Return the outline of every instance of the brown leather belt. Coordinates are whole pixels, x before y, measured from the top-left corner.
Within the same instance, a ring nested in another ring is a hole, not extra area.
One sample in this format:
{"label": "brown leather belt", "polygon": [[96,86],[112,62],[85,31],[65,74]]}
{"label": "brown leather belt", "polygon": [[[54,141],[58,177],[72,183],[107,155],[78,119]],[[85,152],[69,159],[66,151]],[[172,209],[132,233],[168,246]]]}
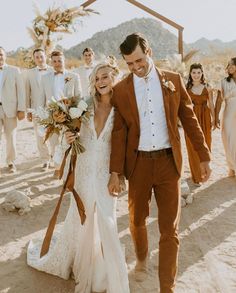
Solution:
{"label": "brown leather belt", "polygon": [[169,155],[172,154],[172,148],[165,148],[167,149],[163,149],[154,151],[138,151],[138,157],[149,158],[156,158]]}

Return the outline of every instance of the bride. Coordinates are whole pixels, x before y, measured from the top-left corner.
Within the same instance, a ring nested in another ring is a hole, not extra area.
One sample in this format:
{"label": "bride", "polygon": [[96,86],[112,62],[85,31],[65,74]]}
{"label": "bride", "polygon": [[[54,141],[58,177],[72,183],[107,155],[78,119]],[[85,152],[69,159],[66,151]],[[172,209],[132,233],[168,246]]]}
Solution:
{"label": "bride", "polygon": [[[110,102],[112,90],[119,72],[117,68],[107,63],[101,63],[95,67],[90,77],[91,91],[93,98],[90,120],[82,123],[80,134],[80,140],[86,151],[78,156],[76,168],[75,181],[75,188],[82,200],[85,207],[86,217],[84,225],[81,225],[79,214],[74,198],[72,195],[69,209],[63,226],[58,234],[54,233],[49,252],[40,259],[40,253],[42,240],[35,240],[30,242],[27,254],[27,264],[37,269],[60,277],[68,280],[72,272],[76,282],[75,292],[80,293],[102,292],[111,293],[129,293],[128,276],[124,257],[121,247],[118,235],[116,219],[116,197],[110,196],[107,186],[109,178],[109,163],[111,147],[110,141],[113,125],[114,111]],[[66,138],[68,143],[72,143],[75,138],[74,134],[67,133]]]}

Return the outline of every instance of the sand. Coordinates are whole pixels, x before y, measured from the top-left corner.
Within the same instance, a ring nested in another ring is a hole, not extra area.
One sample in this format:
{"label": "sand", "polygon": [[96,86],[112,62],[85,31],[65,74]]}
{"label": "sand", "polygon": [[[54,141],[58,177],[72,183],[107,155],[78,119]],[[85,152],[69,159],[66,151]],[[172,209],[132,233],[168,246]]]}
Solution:
{"label": "sand", "polygon": [[[236,292],[236,178],[227,178],[227,170],[223,148],[221,141],[220,131],[216,130],[213,134],[213,158],[212,167],[213,171],[210,180],[199,188],[195,188],[188,177],[190,175],[186,158],[186,151],[184,147],[185,172],[183,176],[187,181],[194,198],[193,204],[183,207],[180,228],[180,235],[181,245],[179,259],[179,269],[176,289],[177,293],[184,292],[191,293],[195,292],[210,293],[220,292],[225,293]],[[3,175],[0,179],[0,205],[3,201],[6,192],[14,189],[27,191],[31,198],[32,210],[27,214],[20,216],[15,212],[7,212],[0,206],[0,293],[67,293],[74,292],[74,280],[67,281],[35,270],[26,265],[26,251],[29,240],[44,235],[48,222],[56,203],[62,182],[51,179],[53,169],[43,173],[40,169],[41,163],[37,156],[36,145],[32,125],[25,121],[19,123],[19,129],[17,135],[17,145],[18,155],[16,163],[19,171],[15,174],[9,174],[5,166],[2,171]],[[128,227],[127,194],[119,198],[117,209],[118,223],[120,239],[125,249],[129,273],[131,293],[147,293],[158,292],[158,239],[159,235],[158,228],[156,202],[152,200],[150,217],[148,222],[149,240],[149,277],[143,282],[139,283],[135,281],[132,271],[135,259],[133,246]],[[58,223],[62,223],[67,211],[69,201],[67,196],[63,202]],[[3,166],[3,158],[0,165]]]}

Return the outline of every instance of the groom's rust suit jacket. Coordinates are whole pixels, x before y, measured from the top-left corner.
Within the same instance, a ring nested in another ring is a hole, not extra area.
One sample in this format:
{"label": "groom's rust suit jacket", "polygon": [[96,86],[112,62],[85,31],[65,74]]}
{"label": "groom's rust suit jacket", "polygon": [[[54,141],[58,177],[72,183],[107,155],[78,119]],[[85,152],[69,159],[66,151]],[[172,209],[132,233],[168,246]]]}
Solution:
{"label": "groom's rust suit jacket", "polygon": [[[206,144],[204,137],[193,110],[191,100],[186,90],[182,79],[178,73],[156,69],[160,80],[163,96],[166,119],[170,143],[172,148],[175,163],[179,174],[181,174],[182,163],[182,159],[180,137],[177,124],[179,118],[185,131],[189,138],[201,161],[210,161],[210,153]],[[112,147],[110,165],[110,172],[116,172],[125,175],[127,179],[131,176],[134,169],[137,157],[140,133],[139,117],[133,82],[133,74],[129,74],[126,78],[117,84],[114,88],[112,102],[115,109],[115,113],[114,126],[112,134]],[[170,87],[165,86],[169,80],[174,84],[175,90],[171,91]]]}

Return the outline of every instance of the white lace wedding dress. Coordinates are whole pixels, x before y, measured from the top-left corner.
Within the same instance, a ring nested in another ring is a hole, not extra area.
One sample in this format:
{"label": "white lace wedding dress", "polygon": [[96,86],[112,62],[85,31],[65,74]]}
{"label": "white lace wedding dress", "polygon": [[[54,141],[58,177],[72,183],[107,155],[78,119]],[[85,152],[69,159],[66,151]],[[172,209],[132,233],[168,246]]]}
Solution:
{"label": "white lace wedding dress", "polygon": [[127,270],[118,235],[116,219],[116,199],[109,195],[107,185],[109,178],[110,143],[113,124],[114,110],[112,109],[108,117],[104,128],[98,138],[95,130],[93,115],[88,122],[82,124],[80,135],[82,145],[86,148],[85,152],[78,156],[76,168],[75,187],[84,204],[87,217],[84,226],[81,225],[76,203],[72,195],[69,209],[64,223],[61,229],[58,233],[54,233],[49,251],[46,255],[40,258],[40,252],[42,239],[31,241],[28,248],[27,257],[27,264],[39,270],[68,279],[72,271],[74,276],[76,285],[75,292],[80,293],[103,292],[112,293],[128,293],[129,291]]}

